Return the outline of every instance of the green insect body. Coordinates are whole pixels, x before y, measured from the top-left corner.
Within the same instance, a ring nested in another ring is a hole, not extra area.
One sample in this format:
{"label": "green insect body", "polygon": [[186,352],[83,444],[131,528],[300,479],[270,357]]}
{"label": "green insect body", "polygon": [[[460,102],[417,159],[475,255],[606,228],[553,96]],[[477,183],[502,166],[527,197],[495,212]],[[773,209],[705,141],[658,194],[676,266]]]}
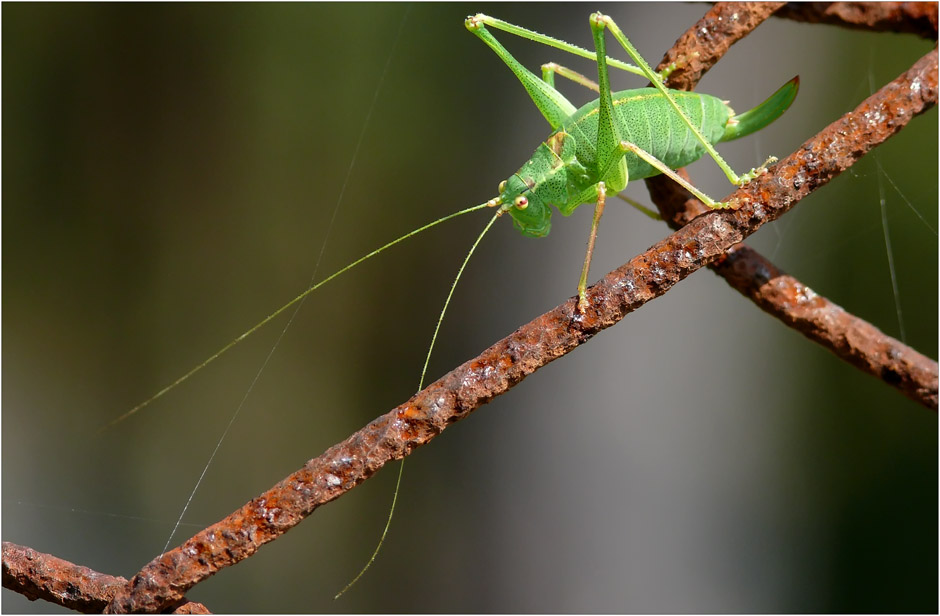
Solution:
{"label": "green insect body", "polygon": [[[551,204],[567,217],[582,203],[596,203],[584,266],[578,287],[579,311],[587,309],[586,282],[598,227],[608,192],[619,193],[631,181],[663,173],[674,179],[710,207],[734,207],[711,199],[671,171],[709,154],[736,186],[743,184],[764,172],[772,157],[762,165],[739,177],[714,149],[713,144],[741,137],[770,124],[787,109],[798,91],[798,77],[791,80],[758,107],[737,117],[727,103],[713,96],[667,89],[610,17],[595,12],[589,19],[595,46],[595,53],[482,14],[468,17],[464,25],[492,49],[514,73],[554,131],[518,172],[499,184],[499,195],[487,203],[511,215],[515,227],[526,236],[543,237],[550,232]],[[552,64],[544,66],[541,79],[520,64],[487,30],[487,25],[597,61],[598,85],[566,68]],[[577,110],[554,86],[555,71],[599,92],[599,98]],[[646,76],[656,87],[611,92],[607,64]],[[609,30],[640,68],[629,66],[606,58],[605,32]]]}
{"label": "green insect body", "polygon": [[[549,233],[551,212],[549,205],[555,205],[563,215],[569,216],[579,205],[597,200],[594,186],[598,183],[596,142],[599,98],[583,106],[540,146],[529,160],[507,181],[498,198],[503,203],[509,204],[524,193],[528,203],[526,208],[511,207],[507,211],[514,219],[514,227],[528,237],[543,237]],[[693,163],[706,153],[705,148],[672,110],[664,95],[654,88],[641,88],[612,93],[614,115],[623,139],[634,144],[673,169]],[[707,140],[713,144],[740,138],[766,126],[786,110],[795,95],[795,80],[786,84],[765,102],[744,114],[736,116],[728,104],[714,96],[670,89],[670,95]],[[660,171],[632,152],[626,152],[625,157],[628,180],[637,180],[658,175]],[[607,186],[615,191],[624,187]]]}
{"label": "green insect body", "polygon": [[[504,203],[512,204],[518,196],[525,194],[527,207],[511,207],[507,211],[513,218],[515,227],[526,236],[543,237],[550,232],[551,205],[555,205],[564,216],[570,215],[581,204],[597,201],[596,185],[600,180],[597,163],[598,99],[582,107],[540,146],[529,160],[506,183],[498,198]],[[663,95],[654,88],[643,88],[612,93],[615,120],[623,139],[636,145],[672,168],[684,166],[700,158],[706,151],[670,107]],[[714,96],[676,91],[672,91],[676,101],[711,144],[720,141],[733,114],[729,106]],[[624,155],[627,171],[625,180],[637,180],[662,173],[630,151]],[[621,186],[607,184],[609,189],[619,191],[626,187]]]}

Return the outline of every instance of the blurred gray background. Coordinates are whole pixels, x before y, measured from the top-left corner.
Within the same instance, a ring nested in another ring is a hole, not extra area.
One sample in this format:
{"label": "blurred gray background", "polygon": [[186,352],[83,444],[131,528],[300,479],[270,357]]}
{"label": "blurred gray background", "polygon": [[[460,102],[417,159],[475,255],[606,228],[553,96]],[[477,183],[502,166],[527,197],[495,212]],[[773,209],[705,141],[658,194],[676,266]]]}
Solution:
{"label": "blurred gray background", "polygon": [[[3,5],[3,538],[112,574],[130,576],[159,552],[204,463],[284,324],[272,325],[140,415],[100,434],[96,430],[199,362],[307,286],[373,96],[377,101],[324,254],[319,278],[419,224],[494,196],[497,184],[522,164],[550,130],[512,75],[462,24],[466,14],[484,12],[589,47],[588,14],[599,8],[611,14],[652,64],[708,8],[700,5],[415,5],[375,5],[7,4]],[[386,519],[397,469],[391,466],[251,558],[200,585],[188,595],[219,612],[880,612],[937,611],[937,416],[800,337],[703,270],[564,359],[555,362],[410,457],[389,539],[372,569],[342,600],[331,600],[370,556]],[[438,311],[464,252],[486,221],[482,213],[439,228],[350,273],[307,302],[264,372],[198,492],[173,545],[223,516],[413,393]],[[884,243],[880,196],[884,195],[906,341],[920,351],[937,357],[937,111],[931,112],[750,241],[789,273],[891,335],[901,336]],[[911,35],[875,34],[772,19],[735,47],[699,85],[745,111],[798,73],[802,90],[790,111],[769,129],[720,149],[739,172],[790,151],[914,63],[932,44]],[[575,292],[591,211],[585,206],[543,240],[525,239],[502,221],[483,244],[453,299],[428,375],[432,380]],[[606,212],[593,269],[594,280],[668,234],[665,226],[617,205]],[[500,37],[527,67],[554,59],[591,74],[592,65],[535,43]],[[718,199],[732,189],[714,163],[705,159],[689,169],[696,184]],[[52,611],[52,607],[3,591],[4,611]],[[592,95],[564,82],[560,86],[579,105]],[[643,79],[617,74],[615,88],[641,87]],[[642,182],[626,193],[648,203]]]}

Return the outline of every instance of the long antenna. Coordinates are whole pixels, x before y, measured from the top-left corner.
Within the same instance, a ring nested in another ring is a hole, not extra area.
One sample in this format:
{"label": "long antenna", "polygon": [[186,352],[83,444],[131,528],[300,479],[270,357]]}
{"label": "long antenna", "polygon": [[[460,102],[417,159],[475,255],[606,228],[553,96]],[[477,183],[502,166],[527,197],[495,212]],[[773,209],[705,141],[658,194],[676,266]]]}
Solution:
{"label": "long antenna", "polygon": [[322,286],[365,261],[375,256],[397,244],[437,225],[462,215],[488,207],[487,202],[451,214],[431,222],[404,235],[367,254],[314,285],[310,287],[233,340],[208,358],[143,402],[139,404],[102,427],[99,432],[108,429],[133,415],[187,380],[199,371],[215,360],[292,306]]}
{"label": "long antenna", "polygon": [[[422,391],[429,362],[435,345],[440,328],[455,289],[471,257],[484,237],[500,215],[504,214],[501,208],[491,219],[474,242],[463,261],[452,284],[437,321],[426,356],[419,381],[417,391]],[[375,560],[383,545],[390,527],[397,502],[404,466],[404,459],[402,459],[400,465],[392,502],[386,523],[377,546],[368,561],[356,576],[340,591],[334,597],[335,601],[354,585],[367,571]]]}

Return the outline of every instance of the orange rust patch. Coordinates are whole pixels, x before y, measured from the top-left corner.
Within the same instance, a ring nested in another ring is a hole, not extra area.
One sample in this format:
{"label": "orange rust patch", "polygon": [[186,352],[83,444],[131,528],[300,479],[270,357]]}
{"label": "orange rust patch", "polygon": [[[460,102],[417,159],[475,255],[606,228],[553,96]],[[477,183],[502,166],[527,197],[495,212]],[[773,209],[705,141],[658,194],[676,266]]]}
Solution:
{"label": "orange rust patch", "polygon": [[409,422],[403,422],[399,429],[401,435],[406,441],[410,441],[415,439],[419,436],[419,432],[416,426]]}
{"label": "orange rust patch", "polygon": [[404,408],[399,410],[397,413],[398,419],[416,419],[422,416],[418,408],[413,405],[409,405]]}
{"label": "orange rust patch", "polygon": [[490,362],[483,360],[477,360],[472,362],[470,367],[471,371],[476,372],[480,371],[481,369],[485,369],[490,366]]}

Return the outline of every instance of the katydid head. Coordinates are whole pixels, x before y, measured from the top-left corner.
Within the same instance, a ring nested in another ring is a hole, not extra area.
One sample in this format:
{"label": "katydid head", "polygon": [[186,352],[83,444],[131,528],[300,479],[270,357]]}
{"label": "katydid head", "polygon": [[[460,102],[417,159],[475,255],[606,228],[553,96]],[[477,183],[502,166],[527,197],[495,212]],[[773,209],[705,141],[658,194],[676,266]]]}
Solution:
{"label": "katydid head", "polygon": [[500,183],[498,188],[499,196],[488,202],[494,206],[499,206],[502,211],[508,213],[513,219],[514,227],[526,236],[535,237],[542,237],[548,234],[551,226],[550,222],[551,212],[549,207],[537,195],[532,182],[527,182],[517,173]]}

